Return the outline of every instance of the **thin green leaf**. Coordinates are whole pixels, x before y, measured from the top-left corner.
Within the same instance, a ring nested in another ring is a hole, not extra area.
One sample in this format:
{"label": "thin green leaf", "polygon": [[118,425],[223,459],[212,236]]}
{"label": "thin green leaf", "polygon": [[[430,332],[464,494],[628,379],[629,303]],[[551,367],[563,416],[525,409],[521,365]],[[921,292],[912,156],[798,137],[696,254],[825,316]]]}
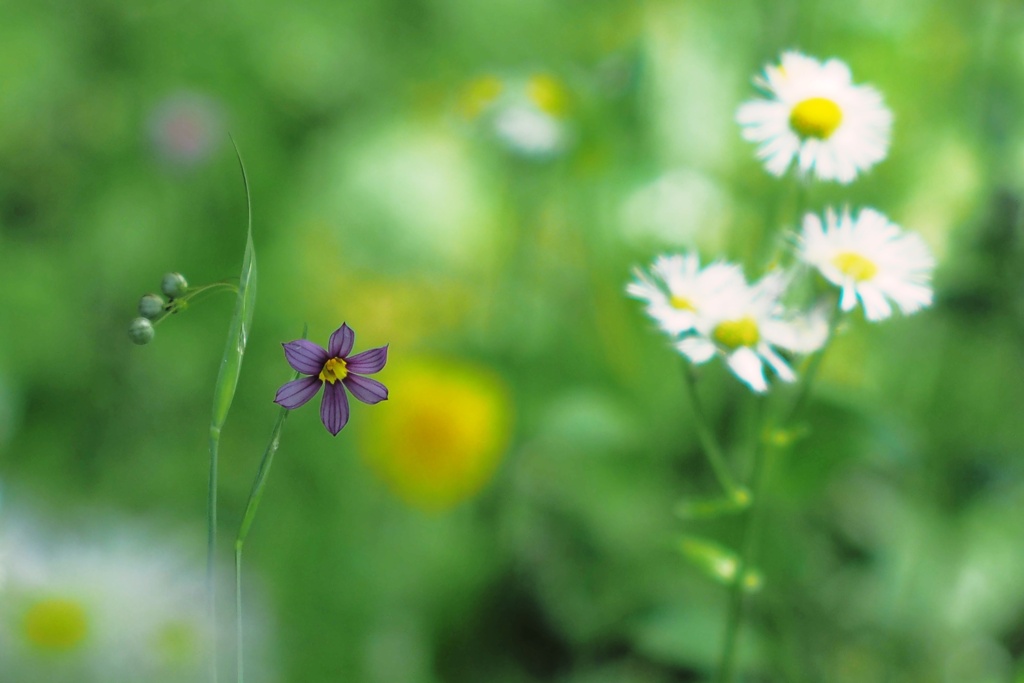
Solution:
{"label": "thin green leaf", "polygon": [[[707,539],[690,535],[684,535],[679,542],[679,549],[686,558],[705,574],[717,582],[727,586],[733,584],[739,565],[739,558],[735,552]],[[743,586],[746,591],[752,592],[758,590],[763,583],[763,576],[755,567],[748,567],[744,573]]]}
{"label": "thin green leaf", "polygon": [[247,238],[235,307],[229,327],[225,349],[221,362],[215,387],[211,431],[219,432],[226,420],[235,392],[252,319],[256,295],[257,271],[252,235],[252,214],[249,182],[240,154],[238,158],[245,187],[248,213]]}

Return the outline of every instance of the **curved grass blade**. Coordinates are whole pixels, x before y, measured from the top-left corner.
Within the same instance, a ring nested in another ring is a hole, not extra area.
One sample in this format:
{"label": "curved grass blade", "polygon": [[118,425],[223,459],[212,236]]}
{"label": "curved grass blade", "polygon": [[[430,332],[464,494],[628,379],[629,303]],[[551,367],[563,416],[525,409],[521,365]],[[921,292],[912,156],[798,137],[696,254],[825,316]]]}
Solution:
{"label": "curved grass blade", "polygon": [[[217,504],[218,454],[220,435],[234,397],[250,328],[255,304],[257,275],[256,260],[252,236],[252,213],[250,189],[245,167],[236,144],[235,151],[240,167],[245,190],[248,216],[246,244],[234,311],[229,325],[225,349],[222,357],[214,390],[214,396],[209,438],[210,456],[208,499],[208,530],[207,577],[208,611],[213,632],[217,634],[215,565],[215,555],[217,536]],[[213,646],[210,667],[210,680],[215,683],[218,677],[217,646],[216,641]]]}
{"label": "curved grass blade", "polygon": [[227,340],[215,387],[211,429],[219,430],[224,424],[234,396],[253,314],[256,294],[257,270],[252,235],[252,213],[249,183],[244,165],[236,147],[236,153],[240,165],[246,196],[248,217],[247,238],[235,307],[228,331]]}

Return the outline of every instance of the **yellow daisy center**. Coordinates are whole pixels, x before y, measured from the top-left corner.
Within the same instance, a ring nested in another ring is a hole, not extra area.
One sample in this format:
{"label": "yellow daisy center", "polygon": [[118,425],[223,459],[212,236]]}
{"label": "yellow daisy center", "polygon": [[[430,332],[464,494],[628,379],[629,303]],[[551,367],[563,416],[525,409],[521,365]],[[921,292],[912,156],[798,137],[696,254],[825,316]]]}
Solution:
{"label": "yellow daisy center", "polygon": [[760,337],[756,321],[752,317],[748,316],[740,319],[723,322],[716,326],[713,332],[714,339],[723,346],[729,349],[734,349],[744,346],[752,346],[756,344]]}
{"label": "yellow daisy center", "polygon": [[527,95],[537,106],[542,111],[557,118],[563,116],[567,113],[569,106],[569,98],[567,92],[558,79],[548,74],[535,74],[529,78],[527,85]]}
{"label": "yellow daisy center", "polygon": [[79,602],[64,598],[46,598],[38,601],[31,605],[25,614],[23,624],[25,636],[31,644],[42,650],[55,651],[70,651],[79,645],[85,638],[88,632],[87,616],[84,608]]}
{"label": "yellow daisy center", "polygon": [[681,311],[697,311],[696,307],[690,299],[682,296],[673,294],[669,298],[670,305],[674,308]]}
{"label": "yellow daisy center", "polygon": [[803,138],[815,138],[824,140],[829,138],[839,126],[843,117],[840,107],[832,100],[820,97],[814,97],[799,102],[792,110],[789,121],[791,128]]}
{"label": "yellow daisy center", "polygon": [[490,104],[499,97],[504,89],[504,85],[498,77],[491,75],[484,75],[470,82],[460,96],[459,107],[465,117],[471,119],[475,118]]}
{"label": "yellow daisy center", "polygon": [[332,384],[339,380],[344,379],[348,374],[346,361],[340,358],[330,358],[324,365],[318,379],[328,382]]}
{"label": "yellow daisy center", "polygon": [[844,274],[858,281],[866,281],[871,279],[878,273],[878,267],[874,262],[858,253],[852,252],[841,252],[832,259],[832,264]]}

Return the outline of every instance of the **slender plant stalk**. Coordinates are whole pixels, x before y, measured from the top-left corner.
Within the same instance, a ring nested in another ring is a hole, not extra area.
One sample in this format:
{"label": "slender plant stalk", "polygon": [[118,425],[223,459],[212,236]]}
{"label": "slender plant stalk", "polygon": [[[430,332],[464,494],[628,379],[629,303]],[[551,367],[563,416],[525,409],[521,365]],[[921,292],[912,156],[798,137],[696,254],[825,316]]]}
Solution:
{"label": "slender plant stalk", "polygon": [[766,417],[759,401],[753,452],[753,464],[750,488],[750,505],[744,513],[741,523],[740,553],[734,578],[730,587],[726,629],[716,683],[733,683],[735,667],[735,656],[742,617],[744,597],[744,581],[752,562],[756,533],[763,495],[765,462],[768,456],[767,451],[773,441],[770,437],[776,426],[786,428],[804,407],[822,360],[840,322],[841,313],[837,302],[829,322],[829,328],[825,347],[812,356],[804,373],[795,399],[787,413],[777,423]]}
{"label": "slender plant stalk", "polygon": [[[282,429],[289,412],[286,408],[282,407],[279,411],[270,439],[265,450],[249,496],[241,524],[235,542],[235,591],[236,623],[236,666],[238,683],[244,683],[244,648],[242,582],[242,561],[244,544],[255,518],[275,455],[279,447]],[[302,339],[306,339],[308,334],[308,324],[303,327]],[[300,373],[296,372],[289,378],[293,381],[298,378]]]}
{"label": "slender plant stalk", "polygon": [[208,517],[207,556],[206,578],[207,584],[208,616],[212,629],[213,636],[212,651],[210,659],[210,680],[214,683],[218,680],[216,587],[215,572],[215,553],[217,538],[217,504],[219,443],[221,430],[216,426],[211,426],[209,441],[210,452],[207,501]]}
{"label": "slender plant stalk", "polygon": [[815,381],[820,365],[842,319],[842,313],[836,301],[829,322],[828,331],[824,347],[812,356],[806,368],[802,374],[802,379],[792,406],[779,422],[781,428],[786,428],[802,410],[809,396],[811,387]]}
{"label": "slender plant stalk", "polygon": [[741,505],[745,505],[750,501],[750,496],[747,490],[737,484],[731,473],[722,449],[710,428],[696,385],[696,377],[692,366],[686,363],[684,370],[685,384],[687,388],[695,418],[695,426],[698,438],[718,481],[728,496],[732,501]]}
{"label": "slender plant stalk", "polygon": [[[266,448],[248,500],[246,508],[235,543],[235,586],[236,616],[236,645],[237,677],[238,683],[244,683],[244,647],[242,585],[242,560],[244,544],[256,515],[264,490],[267,478],[280,443],[281,432],[289,411],[285,408],[281,408],[269,442]],[[299,377],[297,372],[292,379]]]}
{"label": "slender plant stalk", "polygon": [[750,504],[743,512],[741,523],[740,553],[729,590],[726,628],[716,682],[721,683],[731,683],[734,679],[736,650],[742,617],[746,577],[752,562],[755,534],[755,527],[760,513],[766,454],[766,445],[763,436],[763,399],[758,398],[753,441],[753,463],[750,484]]}
{"label": "slender plant stalk", "polygon": [[240,538],[236,539],[234,564],[235,570],[236,638],[236,667],[238,683],[244,683],[244,644],[243,621],[242,594],[241,580],[242,548],[243,542]]}
{"label": "slender plant stalk", "polygon": [[184,295],[177,297],[158,315],[151,320],[152,324],[155,326],[170,316],[185,309],[190,301],[199,297],[199,295],[221,288],[229,289],[237,294],[238,290],[238,286],[230,281],[219,281],[189,289]]}

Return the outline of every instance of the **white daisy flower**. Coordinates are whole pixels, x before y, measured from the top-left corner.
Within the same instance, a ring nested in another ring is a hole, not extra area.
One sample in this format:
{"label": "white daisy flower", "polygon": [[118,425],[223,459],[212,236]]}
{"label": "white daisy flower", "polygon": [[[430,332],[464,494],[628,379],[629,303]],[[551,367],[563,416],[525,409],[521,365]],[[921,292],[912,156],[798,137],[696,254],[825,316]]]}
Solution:
{"label": "white daisy flower", "polygon": [[659,256],[651,267],[649,274],[639,269],[634,270],[635,280],[628,284],[626,290],[629,295],[647,302],[646,312],[669,335],[675,337],[696,327],[699,316],[703,313],[708,302],[714,299],[720,292],[746,284],[742,272],[738,266],[726,263],[714,263],[701,270],[698,256],[694,254],[683,255]]}
{"label": "white daisy flower", "polygon": [[[200,679],[207,666],[209,649],[215,637],[206,612],[205,574],[200,562],[191,562],[178,545],[152,542],[153,533],[142,529],[121,529],[104,519],[104,538],[75,535],[74,540],[51,536],[30,523],[13,525],[6,519],[0,534],[0,659],[13,680],[82,683],[135,680],[157,683]],[[258,648],[249,648],[262,660],[268,657]],[[254,672],[255,681],[267,680]]]}
{"label": "white daisy flower", "polygon": [[510,151],[525,158],[544,160],[558,156],[568,148],[573,140],[568,117],[571,109],[569,91],[561,80],[547,73],[537,73],[527,76],[512,76],[501,78],[490,74],[470,81],[460,99],[459,108],[467,120],[481,120],[499,142]]}
{"label": "white daisy flower", "polygon": [[818,179],[847,183],[886,157],[893,115],[884,105],[880,93],[871,86],[853,84],[848,65],[834,58],[822,62],[797,52],[785,52],[781,57],[780,64],[766,66],[763,77],[754,81],[770,98],[750,101],[740,106],[736,117],[745,139],[759,144],[757,153],[771,174],[782,176],[795,158],[801,175],[813,172]]}
{"label": "white daisy flower", "polygon": [[529,157],[546,157],[556,154],[562,150],[566,140],[564,126],[560,121],[546,113],[528,104],[517,104],[504,109],[495,115],[494,130],[499,139],[512,150]]}
{"label": "white daisy flower", "polygon": [[846,208],[840,216],[829,208],[823,221],[815,214],[806,214],[800,241],[800,258],[817,269],[827,280],[841,288],[840,306],[843,311],[851,311],[859,299],[863,305],[866,318],[872,321],[883,320],[892,314],[891,301],[906,315],[932,304],[933,292],[930,283],[935,261],[923,239],[915,233],[905,232],[878,211],[865,207],[855,219]]}
{"label": "white daisy flower", "polygon": [[827,336],[827,327],[822,327],[823,321],[787,318],[778,300],[787,282],[787,278],[776,271],[752,286],[743,282],[720,291],[698,317],[694,332],[677,343],[676,348],[694,364],[704,363],[721,354],[734,374],[756,392],[763,393],[769,388],[763,371],[766,363],[782,381],[791,382],[796,378],[791,366],[775,351],[776,347],[807,354],[821,347]]}

